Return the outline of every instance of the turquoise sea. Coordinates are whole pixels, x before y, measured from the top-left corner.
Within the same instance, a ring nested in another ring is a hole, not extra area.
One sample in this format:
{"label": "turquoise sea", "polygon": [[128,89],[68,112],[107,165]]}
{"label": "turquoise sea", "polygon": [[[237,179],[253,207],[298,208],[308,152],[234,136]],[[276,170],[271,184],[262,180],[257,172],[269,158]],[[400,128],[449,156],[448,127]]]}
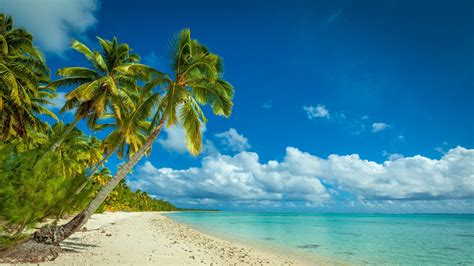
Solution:
{"label": "turquoise sea", "polygon": [[293,213],[251,213],[229,212],[180,212],[167,215],[174,220],[208,232],[231,238],[279,249],[283,249],[312,258],[323,257],[336,262],[359,264],[363,264],[444,265],[474,265],[474,215],[430,214],[327,214]]}

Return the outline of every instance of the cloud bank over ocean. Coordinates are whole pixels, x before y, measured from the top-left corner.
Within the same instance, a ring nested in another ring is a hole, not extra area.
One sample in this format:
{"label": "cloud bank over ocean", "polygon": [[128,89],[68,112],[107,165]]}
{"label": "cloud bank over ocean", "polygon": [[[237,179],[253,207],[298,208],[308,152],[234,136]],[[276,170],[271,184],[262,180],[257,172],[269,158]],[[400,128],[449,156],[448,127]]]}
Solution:
{"label": "cloud bank over ocean", "polygon": [[[404,207],[409,211],[423,204],[428,212],[430,204],[438,208],[445,202],[472,200],[474,196],[474,150],[461,147],[452,148],[438,160],[419,155],[410,157],[392,156],[382,163],[365,160],[357,154],[343,155],[332,154],[324,158],[305,152],[293,147],[287,147],[283,161],[271,160],[265,163],[259,161],[259,156],[256,152],[242,151],[234,155],[227,155],[216,153],[203,156],[200,167],[192,167],[187,169],[157,168],[149,160],[140,166],[135,177],[130,183],[134,188],[139,188],[159,197],[164,197],[186,204],[200,204],[211,203],[217,206],[224,206],[228,203],[235,204],[241,207],[265,205],[285,206],[298,205],[308,207],[321,207],[333,205],[340,194],[345,194],[346,200],[339,204],[356,205],[363,208],[380,208],[382,205]],[[247,140],[243,135],[239,135],[244,139],[247,145]],[[467,207],[461,204],[457,207]]]}

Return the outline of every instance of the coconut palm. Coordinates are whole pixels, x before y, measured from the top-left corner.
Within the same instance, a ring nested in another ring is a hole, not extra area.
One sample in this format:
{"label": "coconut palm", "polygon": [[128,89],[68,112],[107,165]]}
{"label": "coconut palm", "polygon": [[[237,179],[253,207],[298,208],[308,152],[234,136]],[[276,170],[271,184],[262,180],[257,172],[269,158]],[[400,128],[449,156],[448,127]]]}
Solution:
{"label": "coconut palm", "polygon": [[[90,180],[99,169],[110,157],[116,150],[118,159],[123,159],[126,154],[127,159],[136,152],[143,144],[147,138],[146,134],[148,131],[151,123],[145,119],[150,116],[154,107],[156,107],[159,101],[159,94],[152,94],[151,91],[152,87],[148,84],[142,88],[138,96],[134,101],[136,104],[136,108],[131,111],[124,111],[122,114],[122,119],[115,118],[115,123],[105,123],[96,125],[95,130],[101,130],[105,128],[112,128],[112,130],[103,141],[101,145],[105,155],[101,161],[97,163],[88,176],[87,180]],[[80,193],[86,186],[89,181],[86,181],[80,186],[76,192],[76,194]],[[114,118],[113,114],[107,114],[101,118]],[[149,149],[148,153],[152,151]]]}
{"label": "coconut palm", "polygon": [[33,36],[24,30],[14,28],[13,19],[0,13],[0,139],[5,141],[14,135],[25,139],[29,128],[33,130],[45,129],[46,124],[39,119],[38,115],[45,114],[50,116],[56,118],[55,114],[43,106],[50,103],[48,99],[55,98],[54,91],[43,86],[49,81],[49,71],[41,54],[33,44]]}
{"label": "coconut palm", "polygon": [[151,121],[152,130],[145,143],[127,161],[98,193],[85,210],[78,214],[67,224],[54,228],[45,228],[35,233],[33,237],[37,242],[55,244],[65,239],[86,222],[104,201],[111,192],[140,160],[151,147],[165,124],[169,127],[181,124],[185,130],[187,147],[192,155],[197,155],[202,148],[201,124],[207,121],[200,105],[209,104],[214,114],[229,117],[233,106],[232,98],[234,90],[231,84],[222,79],[223,72],[222,59],[217,55],[212,53],[203,45],[196,40],[191,38],[189,29],[184,29],[176,35],[172,49],[172,62],[174,79],[165,76],[158,78],[151,82],[154,85],[160,85],[158,90],[152,95],[158,95],[161,99],[158,107]]}
{"label": "coconut palm", "polygon": [[55,143],[51,147],[50,151],[54,151],[77,124],[81,120],[87,118],[89,127],[94,128],[98,119],[101,118],[110,108],[116,118],[121,120],[123,110],[135,109],[132,99],[132,95],[138,93],[138,89],[136,84],[138,80],[147,80],[155,74],[160,74],[159,72],[149,67],[139,63],[140,57],[136,54],[131,53],[131,50],[127,44],[119,43],[115,37],[112,41],[102,39],[97,37],[102,49],[101,52],[95,50],[93,51],[82,43],[76,40],[72,40],[72,48],[85,56],[91,65],[91,68],[81,67],[70,67],[59,69],[57,74],[63,78],[50,83],[50,87],[54,88],[71,86],[76,87],[66,95],[67,101],[60,111],[75,110],[75,119],[69,126],[64,135]]}
{"label": "coconut palm", "polygon": [[[101,130],[105,128],[112,128],[112,130],[104,140],[102,144],[105,154],[110,155],[116,150],[119,159],[123,159],[125,155],[127,159],[139,149],[147,139],[147,133],[149,130],[151,123],[147,120],[158,105],[160,98],[160,94],[151,92],[155,86],[156,80],[141,87],[139,93],[132,98],[136,108],[132,110],[123,111],[122,119],[115,118],[115,122],[110,124],[100,124],[96,126],[95,130]],[[108,117],[114,117],[109,115]]]}

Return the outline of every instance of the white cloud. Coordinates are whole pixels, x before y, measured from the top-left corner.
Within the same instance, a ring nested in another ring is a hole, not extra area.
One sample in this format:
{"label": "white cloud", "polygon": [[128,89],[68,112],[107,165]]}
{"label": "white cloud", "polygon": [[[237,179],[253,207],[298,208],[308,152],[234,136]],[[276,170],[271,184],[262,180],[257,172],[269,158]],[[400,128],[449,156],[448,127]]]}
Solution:
{"label": "white cloud", "polygon": [[35,39],[44,50],[58,54],[62,54],[69,46],[73,34],[82,34],[88,29],[94,26],[97,22],[94,12],[98,9],[98,1],[94,0],[32,0],[4,0],[0,2],[0,9],[4,12],[14,17],[16,27],[23,27],[33,34]]}
{"label": "white cloud", "polygon": [[220,153],[219,151],[211,140],[209,140],[207,139],[202,142],[204,143],[203,146],[202,153],[208,155],[215,155]]}
{"label": "white cloud", "polygon": [[[182,153],[187,153],[188,151],[185,140],[185,133],[184,128],[181,125],[175,126],[169,128],[165,128],[164,131],[167,137],[158,139],[158,142],[162,147],[171,152]],[[201,129],[201,134],[204,134],[206,130],[205,124],[202,124]],[[206,145],[203,146],[204,150],[206,150]],[[207,142],[203,142],[206,144]]]}
{"label": "white cloud", "polygon": [[309,119],[320,118],[329,118],[329,111],[325,106],[325,105],[318,104],[316,107],[312,106],[304,106],[303,108],[307,115]]}
{"label": "white cloud", "polygon": [[373,123],[372,126],[372,132],[379,132],[391,126],[387,124],[382,122],[377,122],[379,123]]}
{"label": "white cloud", "polygon": [[169,151],[181,153],[186,153],[187,149],[185,141],[185,135],[184,128],[181,126],[174,126],[169,128],[165,128],[166,138],[158,139],[158,143],[164,148]]}
{"label": "white cloud", "polygon": [[472,170],[474,166],[474,150],[458,147],[452,149],[439,160],[433,159],[418,155],[411,157],[399,158],[393,161],[386,161],[380,164],[375,162],[361,159],[357,154],[342,156],[332,154],[325,160],[307,153],[303,153],[294,148],[287,148],[287,156],[285,160],[293,163],[305,174],[320,178],[336,186],[340,189],[349,191],[368,199],[401,199],[408,200],[474,198],[474,174]]}
{"label": "white cloud", "polygon": [[[149,192],[157,196],[184,202],[191,200],[204,199],[228,202],[292,201],[303,201],[321,203],[329,201],[331,196],[337,195],[341,191],[349,192],[362,201],[374,202],[423,201],[465,199],[474,199],[474,150],[458,147],[450,150],[439,160],[418,155],[379,163],[361,159],[358,154],[348,155],[331,155],[326,159],[315,156],[292,147],[287,147],[284,159],[280,162],[272,160],[265,164],[259,162],[258,154],[251,152],[242,152],[232,156],[216,154],[204,157],[200,166],[187,169],[155,168],[150,161],[139,167],[137,180],[131,182],[132,186]],[[331,189],[325,188],[324,183],[330,184]]]}
{"label": "white cloud", "polygon": [[248,149],[252,146],[248,143],[248,139],[244,136],[238,133],[234,128],[230,128],[229,130],[221,133],[215,134],[216,137],[220,139],[222,144],[226,146],[231,150],[240,152]]}
{"label": "white cloud", "polygon": [[131,182],[132,186],[144,190],[161,197],[192,200],[201,199],[243,201],[321,201],[329,200],[329,195],[325,188],[318,179],[309,176],[293,174],[287,165],[270,160],[267,164],[261,164],[257,154],[252,152],[242,152],[233,156],[219,154],[203,158],[201,167],[195,167],[183,170],[177,170],[169,168],[156,168],[148,161],[138,169],[139,179]]}

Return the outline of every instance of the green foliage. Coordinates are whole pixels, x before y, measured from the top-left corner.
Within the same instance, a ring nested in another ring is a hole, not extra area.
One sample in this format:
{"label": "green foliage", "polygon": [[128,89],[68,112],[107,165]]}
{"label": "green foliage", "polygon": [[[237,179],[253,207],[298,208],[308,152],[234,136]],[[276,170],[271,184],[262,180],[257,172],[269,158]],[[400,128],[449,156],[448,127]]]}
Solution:
{"label": "green foliage", "polygon": [[157,199],[151,197],[145,192],[138,190],[133,193],[126,184],[123,179],[111,193],[99,209],[99,212],[104,211],[175,211],[180,210],[170,203],[166,201]]}
{"label": "green foliage", "polygon": [[6,143],[0,144],[0,220],[7,222],[4,226],[9,232],[16,231],[20,232],[26,227],[33,225],[47,217],[58,217],[65,212],[77,211],[85,205],[73,204],[90,195],[90,189],[76,195],[74,192],[80,184],[86,181],[86,172],[87,168],[102,157],[96,138],[86,138],[81,131],[75,130],[70,134],[60,149],[53,153],[47,153],[48,144],[64,131],[65,127],[61,124],[57,124],[42,136],[47,140],[43,144],[27,146],[23,143]]}
{"label": "green foliage", "polygon": [[[24,229],[32,227],[48,218],[58,219],[67,214],[73,214],[81,211],[107,182],[111,177],[109,169],[104,168],[93,176],[92,181],[88,182],[87,172],[103,158],[99,140],[88,137],[75,128],[58,149],[53,152],[47,152],[50,144],[60,137],[66,128],[64,124],[58,123],[41,136],[37,142],[30,143],[18,142],[0,143],[0,236],[5,233],[8,237],[3,239],[8,241],[16,239]],[[116,211],[151,211],[178,210],[168,202],[153,199],[144,192],[132,192],[123,181],[111,194],[103,206],[101,210]],[[85,182],[88,184],[77,194],[77,189]]]}
{"label": "green foliage", "polygon": [[114,119],[115,123],[109,124],[98,124],[95,128],[100,129],[107,127],[112,127],[112,131],[103,139],[103,149],[106,154],[117,150],[117,156],[121,159],[123,159],[126,153],[127,158],[134,154],[145,142],[147,138],[148,129],[150,126],[150,122],[146,119],[151,116],[152,112],[157,109],[160,99],[160,95],[155,93],[155,94],[142,90],[139,95],[136,96],[134,100],[136,108],[129,110],[124,110],[123,113],[122,119]]}
{"label": "green foliage", "polygon": [[89,49],[86,45],[74,39],[70,47],[84,55],[91,65],[88,67],[68,67],[57,70],[57,75],[63,77],[50,83],[49,87],[53,88],[64,87],[74,87],[66,96],[67,101],[60,111],[75,110],[75,116],[77,120],[88,118],[88,126],[95,130],[96,123],[106,112],[109,107],[116,119],[121,120],[124,112],[135,109],[135,103],[133,99],[138,92],[137,81],[146,81],[159,72],[145,65],[139,64],[140,57],[136,54],[131,53],[130,47],[124,43],[119,43],[115,37],[112,41],[102,39],[98,37],[102,50],[98,51]]}
{"label": "green foliage", "polygon": [[[22,238],[24,229],[33,227],[47,219],[57,220],[67,214],[74,214],[84,209],[105,185],[110,185],[111,172],[102,165],[115,151],[119,159],[128,158],[132,163],[140,160],[131,157],[150,153],[152,144],[164,123],[169,127],[180,123],[185,130],[187,147],[191,154],[196,155],[202,150],[201,127],[207,120],[200,106],[209,104],[214,114],[229,117],[232,110],[234,89],[231,84],[224,80],[222,59],[190,36],[190,30],[186,29],[176,34],[172,47],[172,60],[173,78],[139,62],[140,58],[126,43],[98,38],[101,50],[92,50],[78,40],[73,40],[71,47],[88,59],[88,67],[76,66],[59,69],[57,73],[60,79],[50,82],[50,74],[43,57],[33,44],[33,37],[26,30],[13,28],[13,18],[0,14],[0,246]],[[114,180],[121,180],[101,206],[98,211],[173,211],[178,209],[168,202],[156,199],[139,190],[132,192],[123,179],[126,173]],[[47,107],[59,87],[72,87],[60,112],[71,110],[75,112],[75,120],[70,126],[59,122],[52,127],[40,117],[46,115],[58,119]],[[88,127],[95,131],[110,128],[103,140],[87,136],[74,126],[82,119],[87,120]]]}
{"label": "green foliage", "polygon": [[[175,80],[165,77],[158,77],[151,83],[157,83],[156,80],[161,81],[166,85],[166,92],[161,101],[159,110],[166,119],[168,127],[180,123],[183,127],[185,131],[187,148],[192,155],[196,155],[202,150],[202,143],[201,124],[207,122],[200,105],[210,104],[214,114],[226,117],[230,116],[233,105],[232,99],[234,93],[234,89],[231,84],[222,79],[223,73],[223,68],[222,59],[217,55],[210,52],[207,47],[201,44],[195,39],[191,39],[191,34],[189,28],[179,32],[175,37],[172,43],[171,57]],[[154,118],[152,124],[156,121]]]}
{"label": "green foliage", "polygon": [[14,28],[13,18],[0,13],[0,140],[8,140],[13,137],[26,137],[28,129],[39,130],[44,130],[47,125],[37,116],[43,114],[56,118],[55,114],[43,106],[49,103],[49,100],[55,97],[51,88],[46,88],[45,86],[49,80],[49,70],[41,54],[33,44],[33,37],[26,30]]}

